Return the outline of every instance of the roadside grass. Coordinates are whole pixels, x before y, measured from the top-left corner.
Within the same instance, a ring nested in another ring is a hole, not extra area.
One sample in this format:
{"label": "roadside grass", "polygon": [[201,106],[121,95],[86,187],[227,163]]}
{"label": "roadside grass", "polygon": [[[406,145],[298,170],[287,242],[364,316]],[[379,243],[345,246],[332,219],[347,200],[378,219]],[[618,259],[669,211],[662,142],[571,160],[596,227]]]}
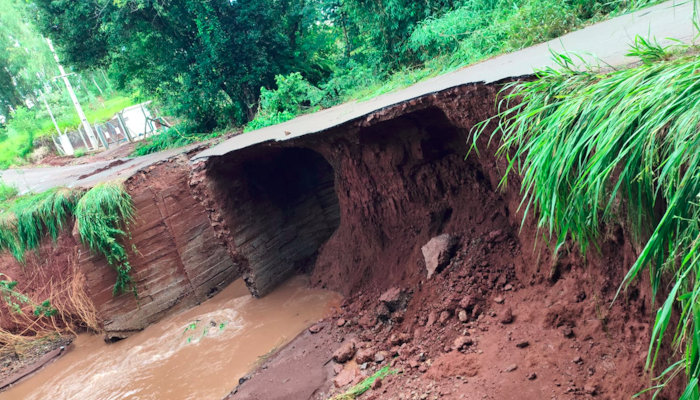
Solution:
{"label": "roadside grass", "polygon": [[[497,104],[499,115],[474,127],[474,148],[478,138],[488,126],[497,125],[491,137],[502,141],[497,153],[509,161],[500,185],[506,186],[509,174],[516,173],[522,177],[522,186],[524,218],[530,213],[536,213],[540,230],[557,240],[553,255],[570,239],[578,243],[584,253],[599,236],[603,225],[619,221],[632,228],[633,240],[644,247],[621,284],[620,290],[626,289],[645,269],[650,273],[653,294],[668,294],[663,304],[655,305],[656,315],[645,367],[653,373],[664,337],[671,334],[673,347],[680,360],[653,378],[654,398],[673,379],[685,372],[689,385],[680,400],[699,399],[698,380],[700,376],[700,159],[700,79],[700,61],[694,48],[679,45],[663,47],[654,41],[637,38],[628,55],[641,58],[642,65],[603,74],[590,67],[579,69],[575,66],[582,59],[570,54],[553,54],[558,67],[536,71],[536,79],[528,82],[516,82],[506,85]],[[678,321],[676,327],[670,326],[674,312]]]}
{"label": "roadside grass", "polygon": [[185,134],[180,132],[175,126],[166,131],[143,140],[137,143],[134,150],[130,155],[131,157],[142,156],[170,149],[182,147],[216,138],[224,135],[227,131],[217,131],[207,134]]}

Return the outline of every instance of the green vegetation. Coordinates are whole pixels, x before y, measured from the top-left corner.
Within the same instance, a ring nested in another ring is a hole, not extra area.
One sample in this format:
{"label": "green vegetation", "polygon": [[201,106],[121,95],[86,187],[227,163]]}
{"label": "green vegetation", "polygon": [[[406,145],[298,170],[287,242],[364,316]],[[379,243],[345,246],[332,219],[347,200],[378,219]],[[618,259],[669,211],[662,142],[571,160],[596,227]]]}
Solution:
{"label": "green vegetation", "polygon": [[[55,127],[43,105],[38,105],[33,108],[19,107],[14,113],[4,129],[0,125],[0,169],[5,169],[12,165],[21,165],[27,163],[27,159],[33,150],[35,140],[47,136],[56,135]],[[134,103],[131,97],[117,95],[103,102],[105,104],[84,104],[86,116],[90,122],[102,122],[108,120],[118,112]],[[59,128],[63,131],[67,128],[73,130],[80,125],[80,121],[72,105],[67,98],[54,98],[52,100],[52,109],[55,114]]]}
{"label": "green vegetation", "polygon": [[[574,67],[577,58],[567,55],[554,55],[560,68],[539,70],[535,81],[506,85],[497,118],[498,126],[493,135],[503,142],[498,153],[509,161],[502,184],[513,171],[522,175],[523,206],[526,214],[537,211],[540,227],[558,240],[555,255],[569,237],[578,242],[584,252],[599,235],[604,225],[621,219],[634,230],[635,238],[644,248],[625,278],[623,287],[629,285],[645,269],[649,269],[654,295],[668,292],[668,296],[657,310],[646,367],[654,368],[664,336],[673,334],[673,346],[685,357],[658,375],[654,388],[657,394],[669,381],[685,371],[688,379],[687,389],[681,399],[698,399],[698,380],[700,376],[700,171],[700,103],[699,58],[682,47],[661,47],[655,41],[638,39],[629,54],[642,58],[643,64],[637,67],[604,73]],[[678,313],[676,329],[669,327],[673,313]],[[476,129],[476,137],[488,126],[488,120]]]}
{"label": "green vegetation", "polygon": [[149,137],[137,143],[131,156],[142,156],[154,153],[173,148],[181,147],[218,137],[224,134],[223,130],[207,134],[184,134],[174,127],[157,135]]}
{"label": "green vegetation", "polygon": [[0,279],[0,297],[14,314],[22,314],[22,307],[26,305],[30,306],[33,310],[33,315],[37,317],[51,317],[56,315],[58,310],[52,306],[50,300],[46,300],[36,305],[29,297],[20,292],[16,288],[18,282],[9,280],[8,276],[0,272],[0,278],[4,277],[8,279]]}
{"label": "green vegetation", "polygon": [[134,207],[132,199],[121,183],[110,182],[97,185],[85,194],[78,203],[75,210],[75,215],[81,240],[93,251],[105,255],[107,262],[115,268],[118,274],[116,283],[113,291],[115,295],[131,291],[136,295],[136,287],[129,273],[131,269],[128,259],[127,251],[118,239],[127,234],[129,225],[134,219]]}
{"label": "green vegetation", "polygon": [[0,203],[2,203],[6,202],[6,201],[16,197],[18,193],[18,189],[15,187],[11,185],[6,184],[5,182],[1,180],[1,176],[0,178]]}
{"label": "green vegetation", "polygon": [[78,189],[58,188],[36,194],[31,194],[7,200],[0,204],[0,251],[9,251],[19,262],[25,262],[25,252],[38,249],[44,237],[49,236],[56,242],[61,231],[71,228],[69,222],[75,217],[81,239],[91,250],[105,256],[109,264],[116,269],[118,276],[114,289],[114,295],[129,291],[136,294],[136,288],[129,274],[130,270],[126,250],[118,240],[129,233],[125,230],[134,217],[134,210],[131,197],[120,183],[106,183],[97,186],[86,192]]}
{"label": "green vegetation", "polygon": [[74,156],[75,158],[79,158],[84,156],[86,155],[86,151],[85,148],[79,148],[74,151]]}
{"label": "green vegetation", "polygon": [[184,119],[190,127],[187,132],[207,132],[248,123],[247,131],[285,121],[297,115],[350,100],[376,96],[493,56],[553,38],[589,23],[656,2],[651,0],[429,0],[418,2],[411,0],[385,0],[378,2],[359,0],[257,0],[227,1],[172,0],[165,5],[140,0],[77,2],[60,2],[49,0],[32,0],[37,23],[41,31],[55,42],[67,64],[86,71],[93,65],[106,65],[120,88],[134,87],[145,96],[159,99],[166,110]]}
{"label": "green vegetation", "polygon": [[406,62],[396,64],[393,68],[377,70],[377,66],[349,63],[346,68],[337,68],[329,79],[314,86],[299,73],[293,73],[286,76],[276,76],[276,90],[261,89],[258,114],[244,129],[249,131],[287,121],[302,113],[315,111],[322,107],[328,107],[352,100],[362,100],[403,88],[422,80],[452,71],[502,53],[516,50],[561,36],[581,26],[623,12],[652,4],[657,1],[645,0],[636,2],[584,0],[526,0],[522,1],[492,0],[458,1],[458,7],[439,15],[433,15],[419,22],[407,35],[402,45],[400,55],[410,55]]}
{"label": "green vegetation", "polygon": [[19,197],[5,201],[0,206],[0,251],[9,250],[18,261],[23,262],[25,252],[37,249],[44,236],[50,235],[53,240],[57,240],[60,231],[65,228],[68,220],[72,215],[81,193],[80,191],[64,188],[56,188],[45,192]]}
{"label": "green vegetation", "polygon": [[344,393],[340,395],[333,398],[333,400],[352,400],[360,396],[366,392],[370,389],[375,380],[382,379],[388,375],[394,375],[399,372],[396,370],[390,370],[390,366],[387,365],[372,375],[361,382]]}

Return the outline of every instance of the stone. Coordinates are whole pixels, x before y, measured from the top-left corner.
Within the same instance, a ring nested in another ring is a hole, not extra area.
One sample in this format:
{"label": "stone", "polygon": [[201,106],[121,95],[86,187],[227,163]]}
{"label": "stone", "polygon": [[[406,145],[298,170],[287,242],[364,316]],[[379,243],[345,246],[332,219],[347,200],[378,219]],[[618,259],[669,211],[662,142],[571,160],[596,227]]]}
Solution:
{"label": "stone", "polygon": [[388,307],[386,303],[382,302],[377,306],[376,313],[378,319],[385,321],[391,318],[391,311]]}
{"label": "stone", "polygon": [[504,286],[504,290],[506,291],[510,291],[513,290],[513,286],[511,284],[507,284]]}
{"label": "stone", "polygon": [[512,323],[513,319],[512,309],[509,306],[504,312],[500,320],[501,323],[504,324],[508,324]]}
{"label": "stone", "polygon": [[451,317],[451,315],[449,311],[446,310],[441,312],[439,319],[440,324],[443,325],[445,324],[447,320]]}
{"label": "stone", "polygon": [[460,322],[467,322],[468,320],[468,316],[466,310],[462,309],[458,309],[457,312],[458,318]]}
{"label": "stone", "polygon": [[361,364],[372,361],[374,357],[374,352],[370,349],[363,349],[356,352],[355,359],[358,364]]}
{"label": "stone", "polygon": [[597,393],[597,388],[593,385],[585,385],[584,388],[584,392],[589,395],[596,395]]}
{"label": "stone", "polygon": [[569,327],[568,326],[564,326],[561,330],[563,336],[567,338],[570,338],[574,336],[573,330]]}
{"label": "stone", "polygon": [[323,328],[323,325],[319,324],[315,324],[317,325],[314,325],[309,328],[309,332],[313,334],[319,333]]}
{"label": "stone", "polygon": [[355,343],[352,341],[346,341],[341,347],[337,349],[333,355],[333,360],[339,363],[344,363],[350,360],[354,356],[355,352]]}
{"label": "stone", "polygon": [[364,315],[359,319],[358,324],[365,328],[374,326],[376,321],[376,319],[368,313]]}
{"label": "stone", "polygon": [[357,370],[353,368],[354,369],[343,369],[334,379],[334,383],[336,387],[341,388],[348,385],[353,382],[357,374]]}
{"label": "stone", "polygon": [[339,319],[338,319],[336,323],[338,327],[342,327],[343,326],[346,324],[346,320],[342,318],[341,318]]}
{"label": "stone", "polygon": [[516,344],[516,347],[521,348],[525,348],[529,346],[529,341],[521,341]]}
{"label": "stone", "polygon": [[428,316],[426,326],[429,327],[433,326],[436,321],[437,321],[438,317],[438,316],[437,312],[433,311],[431,311]]}
{"label": "stone", "polygon": [[465,336],[459,336],[454,340],[453,345],[453,349],[459,351],[463,348],[469,346],[473,344],[473,340],[469,337]]}
{"label": "stone", "polygon": [[389,356],[388,352],[384,351],[379,351],[381,352],[377,352],[374,356],[374,361],[377,363],[381,363],[386,360]]}
{"label": "stone", "polygon": [[518,368],[516,364],[512,364],[508,366],[504,369],[504,372],[512,372],[516,370]]}
{"label": "stone", "polygon": [[436,273],[439,273],[441,268],[444,268],[450,262],[456,243],[456,238],[448,234],[443,234],[433,238],[425,245],[421,249],[425,261],[428,280]]}
{"label": "stone", "polygon": [[409,297],[407,293],[403,290],[397,287],[392,287],[381,295],[379,299],[387,308],[390,312],[405,309],[407,305]]}
{"label": "stone", "polygon": [[530,373],[526,376],[528,380],[535,380],[537,378],[537,374],[535,372],[531,372],[533,373]]}
{"label": "stone", "polygon": [[503,304],[504,303],[504,299],[501,297],[499,296],[495,298],[494,301],[499,304]]}
{"label": "stone", "polygon": [[576,364],[581,364],[583,361],[581,357],[579,356],[576,357],[571,361]]}

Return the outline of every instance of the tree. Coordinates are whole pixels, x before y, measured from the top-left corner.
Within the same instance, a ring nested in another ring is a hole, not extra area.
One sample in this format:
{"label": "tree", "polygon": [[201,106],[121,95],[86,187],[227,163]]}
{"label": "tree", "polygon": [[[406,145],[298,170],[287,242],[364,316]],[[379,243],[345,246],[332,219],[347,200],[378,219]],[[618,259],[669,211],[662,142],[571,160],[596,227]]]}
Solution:
{"label": "tree", "polygon": [[[275,75],[288,73],[310,67],[300,64],[310,59],[294,51],[303,29],[299,14],[308,2],[301,0],[206,0],[101,0],[86,2],[63,0],[35,0],[39,25],[44,33],[53,39],[66,63],[82,69],[108,66],[122,87],[132,83],[146,94],[158,96],[191,121],[196,121],[200,129],[211,130],[219,124],[252,118],[261,86],[273,85]],[[322,71],[321,62],[308,72]]]}

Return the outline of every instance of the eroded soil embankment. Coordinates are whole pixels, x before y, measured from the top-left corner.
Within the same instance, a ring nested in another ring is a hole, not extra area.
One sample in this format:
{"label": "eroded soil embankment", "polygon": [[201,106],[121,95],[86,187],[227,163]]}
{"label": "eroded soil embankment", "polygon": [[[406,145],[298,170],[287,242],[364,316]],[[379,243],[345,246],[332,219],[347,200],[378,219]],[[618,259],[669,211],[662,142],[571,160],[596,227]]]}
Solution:
{"label": "eroded soil embankment", "polygon": [[[498,85],[473,85],[450,90],[402,104],[330,131],[289,141],[250,148],[196,165],[191,180],[196,194],[204,202],[218,236],[226,241],[233,258],[241,259],[247,284],[264,292],[277,272],[311,270],[312,283],[351,295],[340,315],[323,323],[322,338],[301,337],[243,385],[233,398],[283,398],[293,383],[312,371],[315,376],[329,376],[325,381],[293,386],[301,398],[322,398],[373,372],[389,362],[404,372],[364,396],[379,398],[409,398],[526,399],[591,397],[610,399],[628,398],[651,383],[643,369],[649,338],[651,300],[648,282],[636,282],[610,309],[618,285],[636,257],[622,226],[605,226],[599,252],[591,251],[584,262],[573,244],[554,261],[531,216],[521,228],[519,180],[512,175],[505,192],[497,189],[506,165],[494,156],[495,146],[487,148],[488,130],[479,141],[480,157],[473,151],[467,159],[471,127],[492,115]],[[421,247],[443,232],[455,237],[457,247],[444,270],[428,280]],[[352,340],[355,344],[357,363],[367,362],[365,371],[343,372],[343,365],[318,361]],[[379,296],[394,285],[411,297],[405,308],[395,309]],[[325,163],[307,152],[306,163],[282,163],[288,170],[277,169],[281,155],[301,149],[321,154]],[[264,184],[249,169],[259,164],[261,154],[270,158]],[[328,179],[327,166],[332,167],[335,199],[325,202]],[[303,188],[290,189],[290,176],[306,176]],[[285,253],[288,243],[305,243],[303,253]],[[341,217],[336,230],[324,241],[333,226],[335,208]],[[265,254],[256,253],[255,241],[265,244]],[[678,398],[673,387],[664,396]],[[283,193],[293,193],[293,201],[287,201]]]}

